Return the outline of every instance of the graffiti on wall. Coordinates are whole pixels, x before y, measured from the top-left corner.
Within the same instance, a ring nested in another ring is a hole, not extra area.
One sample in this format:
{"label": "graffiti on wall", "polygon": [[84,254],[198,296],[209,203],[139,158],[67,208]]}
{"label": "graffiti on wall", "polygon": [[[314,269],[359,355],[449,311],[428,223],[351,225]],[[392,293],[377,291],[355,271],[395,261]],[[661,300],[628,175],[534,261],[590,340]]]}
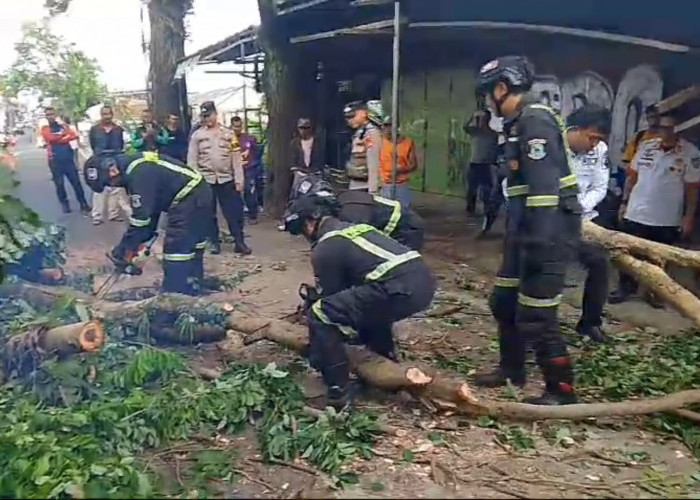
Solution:
{"label": "graffiti on wall", "polygon": [[619,165],[625,145],[634,135],[638,131],[646,127],[644,108],[662,99],[663,82],[659,73],[653,66],[641,65],[628,70],[621,80],[615,93],[612,85],[602,76],[592,71],[585,71],[568,80],[561,81],[554,75],[537,75],[532,91],[539,100],[560,112],[564,118],[575,110],[588,103],[600,105],[612,111],[612,127],[609,142],[610,159],[614,165]]}

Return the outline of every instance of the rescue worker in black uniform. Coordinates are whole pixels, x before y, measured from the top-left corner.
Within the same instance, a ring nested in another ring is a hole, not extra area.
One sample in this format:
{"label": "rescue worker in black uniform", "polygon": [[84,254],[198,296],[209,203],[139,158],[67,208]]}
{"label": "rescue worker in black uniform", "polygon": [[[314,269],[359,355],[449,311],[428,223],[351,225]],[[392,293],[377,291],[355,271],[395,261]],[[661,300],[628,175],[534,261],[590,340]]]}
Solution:
{"label": "rescue worker in black uniform", "polygon": [[533,343],[537,362],[543,373],[546,388],[543,395],[525,401],[534,404],[554,405],[576,403],[573,367],[558,323],[557,312],[564,286],[566,265],[572,259],[580,238],[581,222],[581,208],[577,199],[577,181],[570,168],[562,120],[546,105],[526,102],[525,94],[533,86],[534,66],[523,56],[507,56],[491,61],[482,67],[477,78],[477,87],[486,97],[487,103],[497,115],[504,117],[504,131],[506,135],[506,154],[509,167],[507,217],[502,263],[496,279],[490,305],[499,328],[500,366],[492,373],[477,375],[476,385],[491,387],[505,385],[509,378],[514,385],[523,385],[525,381],[526,342]]}
{"label": "rescue worker in black uniform", "polygon": [[307,307],[310,342],[309,360],[321,373],[328,390],[328,403],[337,408],[344,408],[351,401],[348,361],[343,345],[344,341],[352,341],[354,337],[374,352],[395,361],[396,357],[392,332],[392,324],[428,307],[435,293],[435,280],[420,254],[404,246],[367,224],[350,224],[333,217],[331,208],[321,197],[304,195],[291,204],[285,218],[285,227],[293,235],[303,234],[312,244],[311,261],[318,288],[319,298]]}
{"label": "rescue worker in black uniform", "polygon": [[205,248],[207,224],[202,223],[210,217],[211,201],[211,190],[199,172],[172,158],[160,156],[153,151],[133,154],[99,158],[93,157],[87,160],[85,166],[85,182],[96,192],[101,192],[107,186],[124,187],[129,195],[132,211],[128,229],[117,246],[111,251],[111,258],[118,267],[126,268],[142,244],[152,238],[155,233],[159,215],[163,212],[168,212],[163,248],[163,263],[164,277],[162,285],[162,291],[192,295],[198,294],[203,276],[203,253]]}
{"label": "rescue worker in black uniform", "polygon": [[304,195],[315,195],[327,200],[330,206],[335,207],[334,216],[343,221],[359,224],[369,224],[412,250],[421,251],[424,240],[424,223],[421,217],[409,207],[403,205],[398,201],[371,194],[365,191],[353,190],[347,190],[335,195],[331,186],[328,182],[315,175],[307,175],[294,184],[292,192],[292,200]]}

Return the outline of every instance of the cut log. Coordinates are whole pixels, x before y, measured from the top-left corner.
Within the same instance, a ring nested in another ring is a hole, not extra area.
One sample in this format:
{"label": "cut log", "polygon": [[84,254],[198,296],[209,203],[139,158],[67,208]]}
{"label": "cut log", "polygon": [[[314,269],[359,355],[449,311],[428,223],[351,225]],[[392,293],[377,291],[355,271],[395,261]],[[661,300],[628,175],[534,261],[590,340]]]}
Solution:
{"label": "cut log", "polygon": [[646,259],[658,265],[663,266],[668,263],[673,263],[686,268],[700,269],[700,252],[689,250],[644,239],[623,233],[606,229],[589,221],[584,221],[582,229],[582,234],[584,239],[605,248],[613,253],[623,253]]}
{"label": "cut log", "polygon": [[105,342],[105,336],[102,323],[98,321],[88,321],[66,325],[50,329],[43,326],[28,332],[16,335],[7,340],[0,350],[3,370],[6,376],[21,376],[32,371],[42,359],[52,356],[62,357],[80,352],[92,353],[98,351]]}
{"label": "cut log", "polygon": [[[668,411],[700,402],[700,390],[681,391],[658,399],[627,401],[616,403],[577,404],[554,407],[488,400],[477,397],[467,383],[446,375],[435,369],[417,364],[396,363],[370,352],[363,347],[346,345],[350,366],[361,379],[376,387],[392,390],[406,389],[418,397],[426,398],[441,407],[446,407],[460,413],[471,415],[486,415],[525,420],[561,419],[580,420],[595,417],[637,415]],[[308,336],[305,328],[284,321],[233,314],[228,321],[230,328],[245,334],[254,334],[275,342],[301,353],[306,351],[308,344]]]}

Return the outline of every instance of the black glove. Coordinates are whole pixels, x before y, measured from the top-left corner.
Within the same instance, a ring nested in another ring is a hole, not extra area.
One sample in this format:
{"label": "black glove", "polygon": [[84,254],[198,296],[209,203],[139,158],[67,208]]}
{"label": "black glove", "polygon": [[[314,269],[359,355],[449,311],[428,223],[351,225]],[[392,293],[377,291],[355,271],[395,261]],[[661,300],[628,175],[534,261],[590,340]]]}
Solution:
{"label": "black glove", "polygon": [[127,268],[130,264],[125,259],[125,254],[119,247],[115,247],[111,252],[106,255],[115,266],[117,270],[123,273]]}
{"label": "black glove", "polygon": [[299,288],[299,294],[300,298],[304,301],[304,307],[305,311],[308,311],[316,301],[320,299],[321,297],[316,288],[312,285],[302,283]]}

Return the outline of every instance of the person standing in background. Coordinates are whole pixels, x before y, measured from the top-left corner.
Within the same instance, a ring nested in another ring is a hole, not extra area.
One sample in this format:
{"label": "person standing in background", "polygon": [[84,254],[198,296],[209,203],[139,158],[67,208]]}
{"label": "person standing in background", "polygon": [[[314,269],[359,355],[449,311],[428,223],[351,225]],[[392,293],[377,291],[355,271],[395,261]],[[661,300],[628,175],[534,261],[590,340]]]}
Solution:
{"label": "person standing in background", "polygon": [[64,213],[70,213],[71,209],[68,201],[63,178],[66,177],[72,186],[81,211],[86,214],[90,212],[91,208],[87,203],[77,169],[74,150],[69,143],[78,139],[77,134],[58,118],[55,109],[47,106],[45,113],[48,124],[42,127],[41,134],[47,148],[49,165],[58,198]]}
{"label": "person standing in background", "polygon": [[256,181],[259,177],[261,165],[261,161],[259,149],[256,141],[254,137],[243,130],[244,126],[241,118],[236,116],[231,119],[231,127],[234,133],[234,139],[233,143],[234,151],[238,149],[240,153],[244,172],[244,200],[247,209],[249,224],[257,224],[258,211],[259,209],[256,188]]}
{"label": "person standing in background", "polygon": [[322,175],[325,166],[320,145],[316,140],[311,120],[302,116],[297,123],[297,129],[298,135],[291,140],[291,171],[299,171],[308,174],[313,174]]}
{"label": "person standing in background", "polygon": [[167,137],[167,143],[160,148],[160,153],[183,162],[187,162],[188,137],[180,125],[180,119],[178,115],[174,113],[170,113],[163,131]]}
{"label": "person standing in background", "polygon": [[[100,111],[101,118],[98,124],[93,125],[89,133],[89,141],[93,156],[100,159],[110,156],[115,156],[124,152],[124,140],[123,129],[113,121],[113,107],[106,105]],[[99,225],[103,223],[105,210],[108,211],[109,221],[123,221],[124,216],[130,216],[131,208],[127,200],[125,188],[108,186],[101,193],[93,192],[93,199],[92,220],[94,225]]]}
{"label": "person standing in background", "polygon": [[162,147],[167,145],[169,141],[168,135],[163,128],[154,121],[151,111],[148,109],[142,110],[142,122],[132,134],[131,144],[136,152],[152,151],[157,152]]}
{"label": "person standing in background", "polygon": [[480,195],[485,212],[493,189],[494,167],[497,157],[498,133],[490,128],[490,112],[478,109],[464,127],[465,132],[469,134],[471,139],[470,164],[463,169],[463,178],[465,182],[466,200],[466,213],[471,216],[476,215],[476,202]]}
{"label": "person standing in background", "polygon": [[217,217],[217,200],[228,225],[235,242],[234,252],[248,256],[252,251],[245,243],[243,230],[244,218],[242,194],[244,186],[244,174],[239,151],[235,152],[232,147],[234,136],[233,132],[219,124],[215,105],[213,101],[205,101],[200,107],[203,125],[192,134],[188,150],[188,166],[201,172],[206,182],[210,184],[213,191],[210,226],[210,234],[211,252],[218,255],[221,251],[221,247]]}
{"label": "person standing in background", "polygon": [[398,134],[397,143],[397,164],[396,187],[396,194],[395,199],[392,195],[393,187],[392,183],[393,175],[393,157],[392,126],[391,117],[387,116],[383,122],[382,128],[383,138],[380,153],[381,196],[390,199],[394,199],[400,202],[402,206],[409,207],[411,195],[410,196],[409,174],[417,169],[418,164],[415,152],[415,146],[412,139]]}
{"label": "person standing in background", "polygon": [[360,101],[356,101],[347,105],[343,111],[348,124],[355,131],[352,138],[350,156],[346,168],[347,176],[350,180],[349,189],[354,190],[365,190],[372,194],[379,194],[379,162],[382,139],[381,133],[374,124],[370,121],[367,104]]}
{"label": "person standing in background", "polygon": [[[675,244],[679,239],[689,237],[693,230],[700,185],[700,153],[694,145],[679,136],[675,129],[677,121],[673,115],[664,115],[659,118],[657,137],[641,142],[627,172],[626,182],[619,211],[622,231],[634,236],[669,245]],[[638,284],[632,276],[620,271],[618,288],[610,295],[609,302],[615,304],[625,302],[637,289]],[[662,308],[663,304],[648,292],[645,300],[654,307]]]}

